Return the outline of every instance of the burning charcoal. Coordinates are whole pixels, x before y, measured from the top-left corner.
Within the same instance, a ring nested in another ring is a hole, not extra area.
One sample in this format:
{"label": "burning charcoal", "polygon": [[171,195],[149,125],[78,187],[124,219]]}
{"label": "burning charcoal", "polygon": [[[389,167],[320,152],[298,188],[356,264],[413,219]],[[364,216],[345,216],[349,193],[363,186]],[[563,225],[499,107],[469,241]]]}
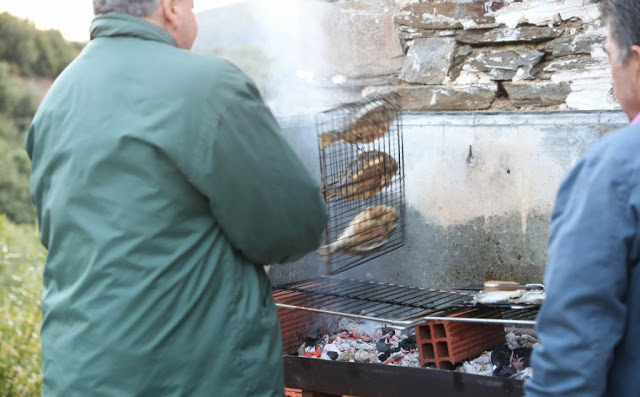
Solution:
{"label": "burning charcoal", "polygon": [[376,347],[378,351],[382,353],[386,353],[390,351],[390,347],[383,342],[380,341],[376,343]]}
{"label": "burning charcoal", "polygon": [[394,347],[395,348],[392,348],[388,351],[392,354],[395,353],[400,352],[401,348],[400,350],[400,347]]}
{"label": "burning charcoal", "polygon": [[395,330],[391,328],[385,327],[384,326],[381,330],[383,334],[389,334],[389,336],[391,336],[395,335]]}
{"label": "burning charcoal", "polygon": [[335,360],[334,361],[338,358],[339,354],[337,352],[333,351],[329,351],[328,353],[327,351],[327,356],[329,356],[331,360]]}
{"label": "burning charcoal", "polygon": [[331,352],[337,353],[336,354],[336,359],[338,354],[339,356],[340,351],[338,346],[334,344],[327,344],[325,345],[324,346],[322,352],[325,357],[321,357],[324,358],[331,358],[329,354]]}
{"label": "burning charcoal", "polygon": [[399,347],[406,351],[416,350],[417,348],[417,343],[415,339],[415,337],[409,337],[399,342]]}
{"label": "burning charcoal", "polygon": [[531,348],[524,347],[520,347],[513,350],[514,355],[516,359],[521,359],[528,358],[531,356],[532,350]]}
{"label": "burning charcoal", "polygon": [[492,364],[499,368],[503,366],[510,366],[511,362],[512,355],[512,351],[507,345],[503,345],[494,349],[491,354],[491,360]]}
{"label": "burning charcoal", "polygon": [[516,374],[517,372],[513,367],[506,365],[498,367],[493,371],[493,376],[501,377],[505,377],[507,378],[512,376]]}
{"label": "burning charcoal", "polygon": [[322,331],[320,329],[316,329],[308,334],[305,341],[306,347],[310,347],[315,346],[319,339],[321,339],[323,335]]}
{"label": "burning charcoal", "polygon": [[532,349],[524,347],[520,347],[513,350],[513,358],[511,364],[517,371],[519,371],[525,368],[530,367],[530,358],[532,351]]}
{"label": "burning charcoal", "polygon": [[378,356],[378,360],[381,362],[385,362],[390,356],[390,352],[386,352],[386,353],[381,354]]}

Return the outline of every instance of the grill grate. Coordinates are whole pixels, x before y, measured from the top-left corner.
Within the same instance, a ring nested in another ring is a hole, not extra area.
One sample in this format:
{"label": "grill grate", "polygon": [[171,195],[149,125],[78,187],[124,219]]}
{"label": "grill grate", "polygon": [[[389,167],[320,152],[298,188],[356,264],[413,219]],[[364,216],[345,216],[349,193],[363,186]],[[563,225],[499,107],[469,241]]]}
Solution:
{"label": "grill grate", "polygon": [[[404,159],[401,114],[395,104],[398,98],[393,96],[374,96],[362,101],[349,104],[316,115],[316,126],[319,136],[319,157],[322,183],[329,214],[329,220],[325,235],[327,245],[341,240],[347,246],[353,247],[356,240],[360,247],[343,249],[322,256],[328,266],[328,274],[334,275],[364,263],[403,246],[405,237],[405,226]],[[361,230],[355,230],[350,241],[340,234],[350,225],[354,225],[356,216],[366,208],[385,208],[394,215],[380,218],[373,226],[360,219]]]}
{"label": "grill grate", "polygon": [[[365,281],[330,277],[321,278],[274,287],[273,296],[278,306],[293,309],[300,309],[323,313],[383,322],[405,328],[424,322],[427,315],[431,319],[439,319],[443,317],[430,317],[435,314],[443,316],[468,307],[486,308],[488,310],[502,309],[502,319],[485,321],[532,325],[538,310],[538,305],[527,305],[515,310],[506,305],[491,305],[481,306],[471,304],[472,294],[464,292],[455,292]],[[465,321],[457,317],[454,321]]]}

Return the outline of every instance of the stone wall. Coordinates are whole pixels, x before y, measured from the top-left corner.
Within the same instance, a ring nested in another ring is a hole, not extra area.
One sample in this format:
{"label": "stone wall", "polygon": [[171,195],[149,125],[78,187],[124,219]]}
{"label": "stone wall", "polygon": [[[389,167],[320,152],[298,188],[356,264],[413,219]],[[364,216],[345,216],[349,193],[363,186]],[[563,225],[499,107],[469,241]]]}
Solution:
{"label": "stone wall", "polygon": [[399,92],[404,98],[403,108],[408,111],[450,111],[573,110],[596,110],[619,109],[611,88],[608,59],[603,49],[607,31],[600,23],[599,0],[342,0],[321,6],[327,42],[320,56],[309,55],[309,62],[323,62],[326,77],[336,88],[354,96],[393,91]]}

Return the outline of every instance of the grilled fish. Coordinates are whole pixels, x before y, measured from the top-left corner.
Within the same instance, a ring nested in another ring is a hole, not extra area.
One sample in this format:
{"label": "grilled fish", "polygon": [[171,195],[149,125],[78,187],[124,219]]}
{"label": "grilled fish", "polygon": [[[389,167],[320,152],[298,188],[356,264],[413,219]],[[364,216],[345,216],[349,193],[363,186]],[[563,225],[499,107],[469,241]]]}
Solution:
{"label": "grilled fish", "polygon": [[319,248],[318,253],[320,257],[324,262],[329,263],[334,253],[339,252],[348,255],[366,255],[371,253],[378,249],[387,243],[397,226],[399,217],[399,213],[395,208],[385,205],[369,206],[361,212],[351,221],[334,242]]}
{"label": "grilled fish", "polygon": [[369,151],[360,154],[357,159],[348,165],[343,175],[335,182],[331,186],[324,189],[325,201],[333,197],[340,196],[351,201],[355,200],[372,198],[378,194],[381,190],[390,185],[391,181],[398,170],[398,165],[394,158],[386,153],[378,151]]}
{"label": "grilled fish", "polygon": [[350,144],[363,143],[371,143],[384,135],[389,129],[396,116],[398,109],[396,103],[400,97],[396,94],[391,94],[384,96],[377,96],[363,104],[355,113],[347,125],[339,131],[332,131],[324,133],[319,136],[321,149],[325,149],[335,142],[342,141]]}

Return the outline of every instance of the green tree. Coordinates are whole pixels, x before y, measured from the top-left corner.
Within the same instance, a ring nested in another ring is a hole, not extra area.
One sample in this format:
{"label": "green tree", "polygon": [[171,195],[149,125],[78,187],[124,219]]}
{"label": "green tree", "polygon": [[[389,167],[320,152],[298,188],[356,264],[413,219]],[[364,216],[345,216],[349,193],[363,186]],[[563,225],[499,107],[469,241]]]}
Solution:
{"label": "green tree", "polygon": [[81,44],[67,42],[59,31],[54,30],[40,31],[31,22],[14,17],[5,12],[0,15],[0,38],[0,60],[9,63],[16,72],[24,76],[38,76],[54,78],[74,59],[82,48]]}
{"label": "green tree", "polygon": [[0,37],[3,37],[0,41],[0,60],[4,60],[18,68],[20,72],[26,75],[31,75],[33,72],[32,68],[38,56],[35,40],[36,30],[33,25],[25,21],[16,18],[7,13],[4,13],[0,15]]}

